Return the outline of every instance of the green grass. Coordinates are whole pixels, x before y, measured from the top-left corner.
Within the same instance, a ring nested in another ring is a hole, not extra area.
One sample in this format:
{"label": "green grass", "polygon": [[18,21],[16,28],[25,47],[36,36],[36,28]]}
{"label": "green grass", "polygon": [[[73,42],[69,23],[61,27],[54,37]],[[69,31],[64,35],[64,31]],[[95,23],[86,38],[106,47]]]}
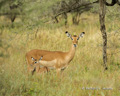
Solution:
{"label": "green grass", "polygon": [[[104,69],[102,65],[102,39],[101,34],[99,30],[98,24],[98,18],[96,15],[96,21],[93,21],[94,17],[95,16],[91,16],[85,15],[82,17],[87,18],[87,22],[83,20],[82,20],[78,26],[75,26],[71,25],[67,28],[62,27],[54,29],[50,29],[40,28],[37,35],[37,38],[35,38],[35,33],[36,29],[33,29],[31,35],[30,33],[28,38],[28,36],[29,30],[25,30],[24,34],[17,34],[16,36],[14,32],[12,33],[9,29],[5,28],[3,33],[2,36],[2,43],[3,48],[7,48],[6,49],[3,54],[9,54],[9,56],[5,57],[0,66],[0,96],[119,96],[120,94],[120,61],[119,56],[120,58],[120,52],[118,53],[115,52],[119,50],[119,43],[120,45],[119,37],[115,37],[113,34],[111,37],[108,37],[108,70],[104,72]],[[86,31],[84,38],[80,39],[77,48],[75,56],[73,60],[68,67],[59,78],[56,75],[56,73],[53,69],[50,73],[46,74],[36,74],[33,76],[28,76],[27,73],[27,67],[25,59],[25,55],[29,50],[36,49],[41,49],[55,51],[68,51],[70,48],[72,42],[64,33],[67,29],[71,34],[75,34],[79,35],[82,31]],[[104,88],[112,88],[112,90],[104,90]],[[114,43],[117,47],[112,46],[112,42],[116,42]],[[8,48],[5,46],[10,45]],[[15,27],[14,31],[17,31]],[[115,32],[111,32],[110,34],[114,33]],[[114,23],[118,24],[117,22]],[[117,54],[111,54],[115,53]]]}

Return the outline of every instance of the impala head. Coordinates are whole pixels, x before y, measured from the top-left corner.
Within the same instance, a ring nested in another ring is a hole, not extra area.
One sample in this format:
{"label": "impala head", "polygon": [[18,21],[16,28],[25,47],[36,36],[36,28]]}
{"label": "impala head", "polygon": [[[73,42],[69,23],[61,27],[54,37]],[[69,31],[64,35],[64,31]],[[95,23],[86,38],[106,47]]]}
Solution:
{"label": "impala head", "polygon": [[75,48],[77,46],[79,38],[82,38],[85,33],[86,32],[83,32],[77,36],[78,35],[73,35],[73,36],[69,33],[68,32],[68,31],[65,32],[68,37],[71,38],[72,42]]}
{"label": "impala head", "polygon": [[41,61],[43,57],[42,55],[39,60],[35,59],[32,57],[31,58],[33,62],[33,64],[39,63],[40,59]]}

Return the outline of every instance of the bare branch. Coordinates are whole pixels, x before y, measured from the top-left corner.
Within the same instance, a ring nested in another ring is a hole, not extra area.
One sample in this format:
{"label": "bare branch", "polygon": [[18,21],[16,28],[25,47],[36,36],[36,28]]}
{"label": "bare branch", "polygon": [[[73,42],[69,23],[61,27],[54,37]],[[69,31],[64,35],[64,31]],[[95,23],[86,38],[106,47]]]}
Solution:
{"label": "bare branch", "polygon": [[117,2],[119,0],[112,0],[112,2],[110,4],[106,2],[105,1],[106,6],[114,6]]}

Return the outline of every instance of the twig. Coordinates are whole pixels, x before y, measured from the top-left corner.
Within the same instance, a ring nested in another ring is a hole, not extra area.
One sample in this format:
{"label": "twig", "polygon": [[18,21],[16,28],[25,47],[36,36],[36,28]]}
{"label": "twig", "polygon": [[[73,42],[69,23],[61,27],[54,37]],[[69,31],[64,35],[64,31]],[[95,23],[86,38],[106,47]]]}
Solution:
{"label": "twig", "polygon": [[37,34],[39,29],[39,27],[38,27],[35,33],[35,38],[37,38]]}

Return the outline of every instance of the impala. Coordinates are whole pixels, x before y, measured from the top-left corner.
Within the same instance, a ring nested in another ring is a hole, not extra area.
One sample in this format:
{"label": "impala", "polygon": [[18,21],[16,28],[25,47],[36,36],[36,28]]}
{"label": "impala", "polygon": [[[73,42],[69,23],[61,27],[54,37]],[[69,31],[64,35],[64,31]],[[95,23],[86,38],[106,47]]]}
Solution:
{"label": "impala", "polygon": [[32,62],[30,63],[26,62],[28,63],[28,71],[32,73],[32,76],[36,70],[36,73],[48,72],[49,70],[47,67],[39,65],[39,61],[42,60],[42,56],[38,59],[40,60],[34,59],[35,58],[31,57]]}
{"label": "impala", "polygon": [[[68,37],[71,38],[72,42],[72,44],[70,50],[68,52],[54,51],[50,51],[44,50],[34,49],[30,51],[27,53],[26,52],[26,57],[28,64],[28,70],[32,69],[30,68],[30,64],[33,64],[34,57],[37,61],[38,59],[38,64],[44,66],[48,68],[52,68],[56,69],[58,75],[59,73],[61,70],[61,69],[65,69],[69,64],[73,58],[75,54],[76,49],[79,38],[84,37],[82,36],[86,33],[84,32],[83,31],[80,35],[76,36],[78,35],[74,35],[72,36],[71,34],[66,31],[67,32],[65,32]],[[41,59],[42,56],[42,61]],[[33,72],[33,69],[32,70]]]}

